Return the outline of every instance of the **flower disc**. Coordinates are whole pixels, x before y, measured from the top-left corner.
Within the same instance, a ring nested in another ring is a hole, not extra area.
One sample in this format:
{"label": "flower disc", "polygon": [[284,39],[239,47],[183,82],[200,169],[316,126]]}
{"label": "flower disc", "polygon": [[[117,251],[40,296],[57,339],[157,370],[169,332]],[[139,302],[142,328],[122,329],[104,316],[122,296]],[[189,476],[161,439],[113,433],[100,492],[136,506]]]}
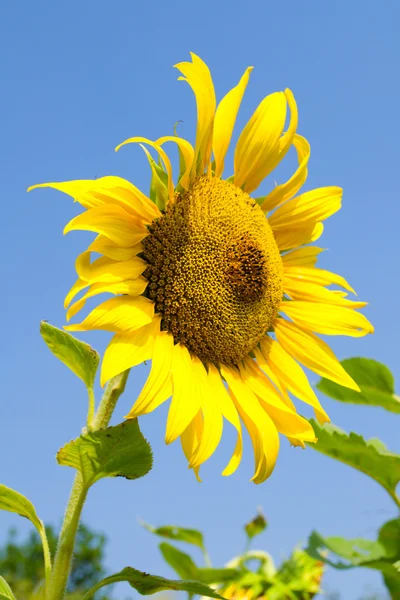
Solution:
{"label": "flower disc", "polygon": [[196,179],[188,191],[177,195],[161,217],[153,221],[149,235],[141,242],[144,248],[143,257],[149,264],[143,276],[149,281],[148,295],[155,303],[155,310],[162,315],[162,328],[173,335],[175,343],[181,343],[205,363],[236,365],[251,352],[275,320],[282,297],[283,276],[282,261],[271,229],[261,209],[251,197],[231,183],[204,175]]}

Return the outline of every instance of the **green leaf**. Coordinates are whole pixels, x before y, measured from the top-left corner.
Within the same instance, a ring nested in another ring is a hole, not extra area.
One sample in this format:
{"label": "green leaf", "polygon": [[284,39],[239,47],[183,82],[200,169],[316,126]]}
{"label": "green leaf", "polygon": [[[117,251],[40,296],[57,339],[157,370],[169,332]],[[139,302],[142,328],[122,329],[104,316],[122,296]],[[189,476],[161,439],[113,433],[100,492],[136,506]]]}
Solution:
{"label": "green leaf", "polygon": [[394,379],[392,374],[388,368],[383,364],[371,359],[363,358],[351,358],[341,362],[342,366],[360,387],[360,392],[353,391],[324,378],[317,384],[317,388],[323,393],[337,400],[342,402],[381,407],[389,411],[396,413],[400,413],[400,397],[394,394]]}
{"label": "green leaf", "polygon": [[10,587],[4,579],[4,578],[0,576],[0,600],[15,600],[15,598]]}
{"label": "green leaf", "polygon": [[381,528],[379,532],[379,541],[385,549],[387,556],[391,556],[395,559],[400,561],[400,518],[396,518],[385,523]]}
{"label": "green leaf", "polygon": [[170,544],[163,542],[159,546],[165,560],[175,571],[181,579],[190,580],[196,580],[208,584],[214,584],[228,582],[235,580],[241,572],[237,569],[231,568],[201,568],[196,565],[191,557]]}
{"label": "green leaf", "polygon": [[159,545],[159,547],[164,559],[175,571],[181,579],[197,579],[198,568],[191,557],[170,544],[164,542]]}
{"label": "green leaf", "polygon": [[17,514],[30,520],[40,534],[43,530],[43,525],[37,514],[33,504],[24,496],[18,492],[0,483],[0,509]]}
{"label": "green leaf", "polygon": [[198,568],[197,573],[196,580],[200,581],[207,584],[213,584],[231,582],[237,579],[242,573],[237,569],[229,568],[216,568],[206,567],[204,568]]}
{"label": "green leaf", "polygon": [[[348,539],[336,536],[324,538],[318,532],[313,531],[309,538],[308,543],[307,552],[316,559],[327,563],[337,569],[344,570],[350,569],[359,566],[367,566],[372,567],[386,558],[386,553],[384,548],[379,542],[360,538]],[[331,552],[344,559],[346,562],[339,560],[334,561],[325,555],[326,550]]]}
{"label": "green leaf", "polygon": [[387,522],[380,528],[378,539],[381,545],[385,548],[386,554],[394,566],[383,569],[383,576],[385,584],[391,594],[392,598],[400,598],[400,517]]}
{"label": "green leaf", "polygon": [[[339,537],[333,537],[323,538],[319,533],[314,531],[309,538],[306,550],[312,557],[340,570],[361,567],[369,568],[381,571],[386,585],[393,598],[400,590],[400,519],[395,519],[384,524],[380,530],[377,542],[360,538],[352,539],[347,539]],[[347,561],[334,560],[327,555],[328,551]]]}
{"label": "green leaf", "polygon": [[94,594],[98,590],[104,586],[119,582],[127,582],[142,595],[150,595],[164,590],[185,591],[191,594],[196,594],[224,600],[217,592],[201,582],[191,581],[181,581],[171,580],[161,577],[152,575],[142,572],[130,567],[126,567],[120,572],[104,579],[89,590],[82,599],[89,600]]}
{"label": "green leaf", "polygon": [[319,441],[315,444],[309,444],[309,447],[338,460],[366,474],[385,488],[398,505],[399,501],[395,493],[396,487],[400,479],[400,455],[389,452],[381,440],[373,439],[367,441],[361,436],[353,432],[349,434],[332,425],[319,426],[314,420],[310,420]]}
{"label": "green leaf", "polygon": [[174,526],[167,525],[156,528],[149,524],[142,522],[142,525],[150,532],[154,534],[165,538],[188,543],[195,545],[204,550],[204,542],[203,535],[199,530],[185,528]]}
{"label": "green leaf", "polygon": [[115,426],[88,433],[68,443],[57,452],[57,460],[59,464],[73,467],[81,472],[85,486],[89,487],[99,480],[105,477],[115,477],[120,476],[129,479],[136,479],[145,475],[149,472],[152,466],[152,452],[149,444],[140,431],[137,419],[132,419]]}
{"label": "green leaf", "polygon": [[262,533],[267,527],[267,522],[263,514],[261,512],[244,526],[245,531],[247,536],[249,540]]}
{"label": "green leaf", "polygon": [[87,344],[75,338],[70,334],[49,324],[42,320],[40,327],[41,334],[45,342],[53,354],[71,370],[78,377],[84,382],[87,388],[92,388],[93,386],[99,362],[99,354]]}

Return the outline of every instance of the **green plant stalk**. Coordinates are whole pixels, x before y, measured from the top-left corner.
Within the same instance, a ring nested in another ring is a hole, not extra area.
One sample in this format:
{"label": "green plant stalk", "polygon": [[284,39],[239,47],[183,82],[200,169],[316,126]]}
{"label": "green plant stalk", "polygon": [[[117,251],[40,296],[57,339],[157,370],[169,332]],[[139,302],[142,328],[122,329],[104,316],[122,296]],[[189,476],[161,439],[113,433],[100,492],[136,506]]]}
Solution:
{"label": "green plant stalk", "polygon": [[40,528],[39,533],[42,544],[44,558],[45,576],[45,580],[46,588],[48,588],[50,584],[50,580],[52,567],[51,560],[51,555],[50,551],[47,537],[44,525],[42,522],[42,527]]}
{"label": "green plant stalk", "polygon": [[389,493],[392,499],[395,503],[398,509],[400,510],[400,497],[394,492],[390,492],[392,491],[387,490]]}
{"label": "green plant stalk", "polygon": [[[48,600],[63,600],[67,585],[71,567],[76,535],[78,530],[82,510],[88,491],[88,487],[84,486],[81,474],[77,473],[71,492],[58,542],[58,545],[49,587],[48,587],[46,596]],[[97,411],[91,423],[91,430],[94,431],[107,427],[118,400],[124,390],[129,373],[129,369],[109,381]]]}
{"label": "green plant stalk", "polygon": [[87,423],[87,427],[89,431],[93,431],[93,423],[95,415],[95,397],[93,388],[88,388],[88,406]]}

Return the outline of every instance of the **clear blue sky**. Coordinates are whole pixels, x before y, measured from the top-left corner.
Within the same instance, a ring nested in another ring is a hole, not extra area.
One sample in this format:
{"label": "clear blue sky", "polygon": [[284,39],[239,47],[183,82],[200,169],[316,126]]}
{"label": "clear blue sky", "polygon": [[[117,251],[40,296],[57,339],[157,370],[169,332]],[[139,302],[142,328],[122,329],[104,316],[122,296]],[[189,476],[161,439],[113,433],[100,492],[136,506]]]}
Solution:
{"label": "clear blue sky", "polygon": [[[397,308],[400,289],[398,277],[399,209],[398,165],[400,124],[396,109],[400,95],[398,26],[400,11],[396,0],[379,3],[374,0],[286,2],[222,0],[147,2],[137,0],[46,2],[2,2],[0,10],[1,80],[0,110],[1,118],[2,271],[3,291],[0,298],[2,320],[0,480],[30,497],[47,523],[60,521],[74,472],[56,465],[55,454],[60,445],[78,435],[85,418],[86,400],[83,385],[49,354],[38,332],[41,318],[61,327],[64,323],[63,298],[75,278],[74,259],[88,244],[90,236],[79,232],[62,237],[63,226],[78,210],[67,196],[46,189],[26,195],[25,189],[33,183],[117,174],[148,190],[149,170],[140,148],[129,146],[116,155],[113,147],[128,137],[138,134],[152,139],[171,133],[174,122],[182,119],[181,134],[193,136],[195,107],[189,86],[177,81],[173,63],[186,59],[191,49],[210,65],[219,98],[236,83],[247,65],[255,66],[238,121],[242,126],[265,94],[288,87],[294,91],[300,110],[299,132],[310,140],[312,149],[308,186],[341,185],[344,189],[344,209],[328,221],[322,245],[328,248],[321,265],[344,275],[368,303],[367,313],[377,332],[366,339],[334,339],[334,349],[341,358],[363,354],[387,363],[399,379],[398,347],[399,329]],[[219,475],[231,449],[234,435],[228,428],[218,454],[202,468],[204,483],[198,484],[187,468],[178,442],[167,448],[163,444],[166,410],[161,409],[140,422],[155,451],[155,467],[149,476],[136,482],[105,480],[92,489],[84,514],[85,522],[109,535],[107,566],[116,571],[127,564],[159,574],[172,575],[160,559],[155,540],[136,523],[139,516],[155,524],[174,523],[204,529],[212,558],[219,566],[244,547],[241,525],[262,505],[271,525],[256,545],[271,551],[278,561],[315,528],[328,535],[374,536],[378,526],[395,514],[391,501],[379,487],[364,476],[313,451],[293,449],[284,441],[273,478],[258,487],[248,482],[254,460],[248,443],[240,471],[228,479]],[[334,423],[369,437],[380,436],[393,451],[400,451],[398,418],[379,410],[340,405],[324,399]],[[343,573],[328,571],[324,587],[341,592],[342,600],[355,600],[367,590],[380,589],[380,575],[364,571]],[[133,402],[147,372],[141,366],[132,373],[127,391],[117,408],[114,422],[120,421]],[[0,540],[12,523],[25,532],[29,524],[16,517],[0,513]],[[91,333],[84,337],[102,352],[109,334]],[[126,597],[130,589],[119,584],[118,595]],[[281,181],[287,173],[282,170],[275,176]],[[289,157],[287,170],[295,164]]]}

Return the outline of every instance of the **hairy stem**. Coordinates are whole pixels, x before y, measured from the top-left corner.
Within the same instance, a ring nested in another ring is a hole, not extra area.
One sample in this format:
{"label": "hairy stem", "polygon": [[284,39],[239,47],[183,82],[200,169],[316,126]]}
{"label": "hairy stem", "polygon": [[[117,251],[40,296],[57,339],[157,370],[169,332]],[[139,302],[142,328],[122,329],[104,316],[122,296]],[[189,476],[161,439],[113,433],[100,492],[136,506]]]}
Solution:
{"label": "hairy stem", "polygon": [[39,533],[42,544],[44,559],[45,574],[45,578],[46,588],[48,588],[50,581],[52,565],[51,562],[51,555],[50,551],[47,537],[44,525],[42,522],[42,527],[40,528]]}
{"label": "hairy stem", "polygon": [[[78,471],[73,485],[67,507],[63,524],[59,538],[57,550],[48,593],[48,600],[63,600],[65,594],[71,567],[76,535],[78,530],[81,513],[89,489],[84,484],[81,474]],[[95,431],[104,428],[108,425],[118,399],[124,391],[129,372],[128,370],[109,381],[106,388],[96,414],[91,420],[90,425],[90,430]]]}
{"label": "hairy stem", "polygon": [[93,430],[97,430],[105,427],[108,425],[117,402],[122,393],[124,392],[129,373],[129,369],[110,380],[107,385],[101,401],[93,421]]}
{"label": "hairy stem", "polygon": [[88,405],[87,424],[87,428],[89,431],[93,430],[93,422],[95,415],[95,397],[93,388],[88,388]]}

